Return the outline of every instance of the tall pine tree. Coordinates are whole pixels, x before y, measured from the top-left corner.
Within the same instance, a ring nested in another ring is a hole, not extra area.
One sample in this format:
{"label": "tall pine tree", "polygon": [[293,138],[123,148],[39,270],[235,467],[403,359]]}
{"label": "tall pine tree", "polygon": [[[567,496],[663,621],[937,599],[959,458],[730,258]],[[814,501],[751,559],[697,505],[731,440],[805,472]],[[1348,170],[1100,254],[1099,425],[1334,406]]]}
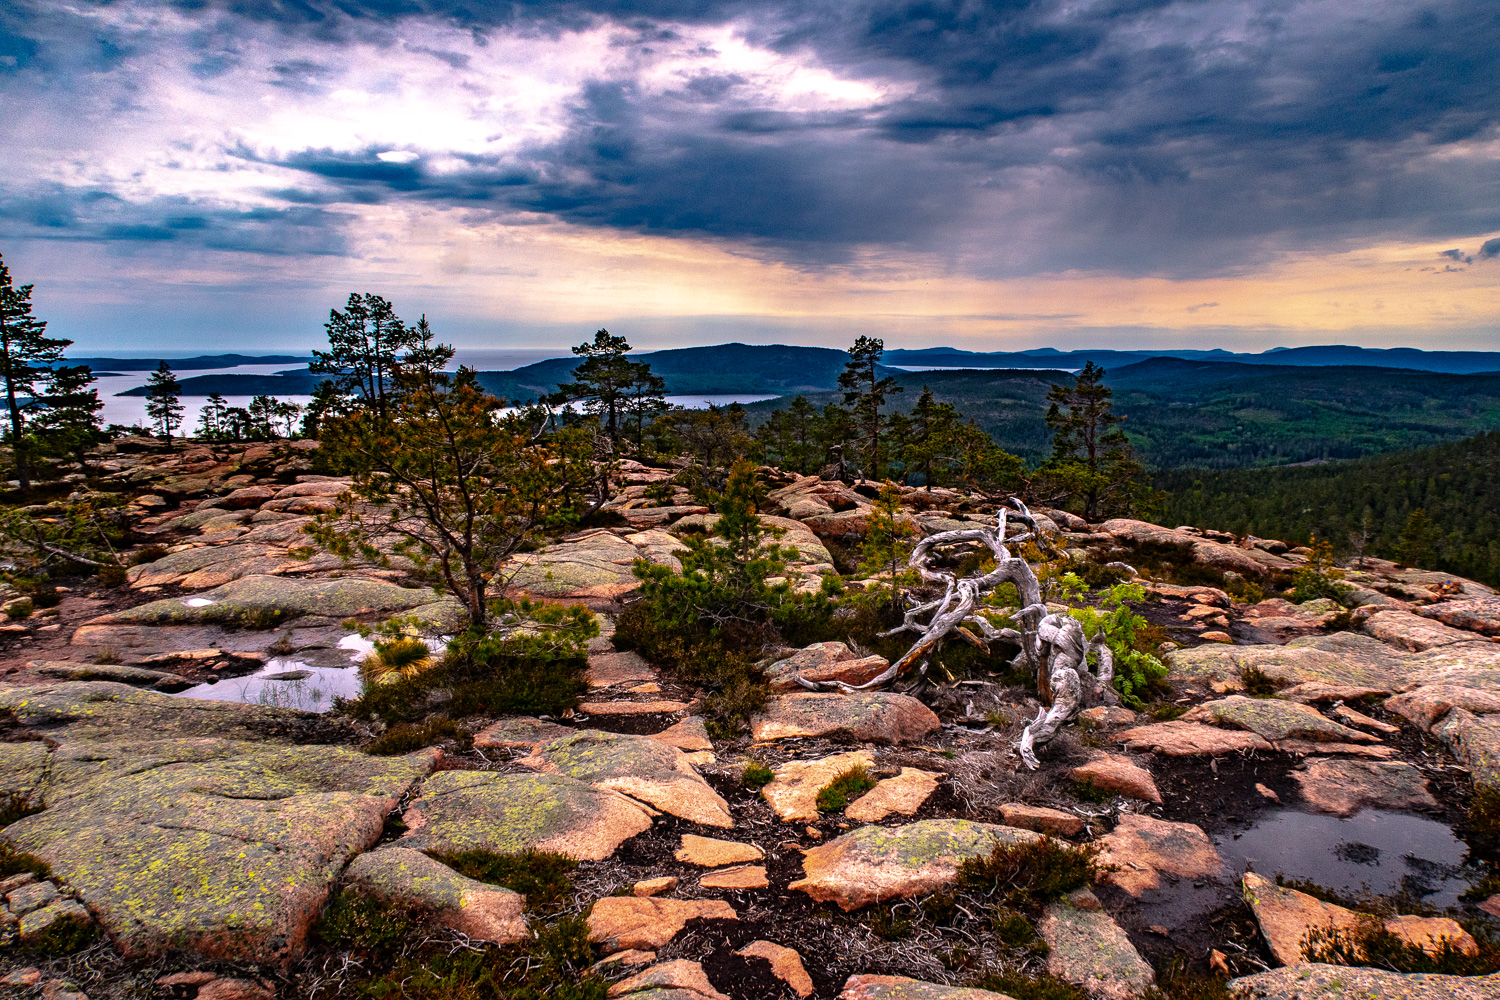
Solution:
{"label": "tall pine tree", "polygon": [[879,361],[884,349],[882,340],[861,335],[847,352],[850,358],[837,382],[844,391],[843,403],[852,410],[854,424],[864,448],[864,478],[880,478],[883,469],[881,438],[886,423],[880,411],[888,395],[904,391],[893,377],[879,377]]}
{"label": "tall pine tree", "polygon": [[22,491],[30,489],[33,473],[33,443],[30,438],[28,424],[32,414],[43,406],[41,396],[53,377],[53,365],[62,359],[63,352],[72,341],[45,336],[46,322],[33,316],[31,298],[33,285],[16,286],[4,259],[0,256],[0,377],[3,381],[8,421],[7,435],[11,446],[17,481]]}
{"label": "tall pine tree", "polygon": [[148,418],[157,426],[170,448],[172,430],[180,425],[183,407],[180,401],[180,384],[166,361],[162,360],[147,381],[146,411]]}

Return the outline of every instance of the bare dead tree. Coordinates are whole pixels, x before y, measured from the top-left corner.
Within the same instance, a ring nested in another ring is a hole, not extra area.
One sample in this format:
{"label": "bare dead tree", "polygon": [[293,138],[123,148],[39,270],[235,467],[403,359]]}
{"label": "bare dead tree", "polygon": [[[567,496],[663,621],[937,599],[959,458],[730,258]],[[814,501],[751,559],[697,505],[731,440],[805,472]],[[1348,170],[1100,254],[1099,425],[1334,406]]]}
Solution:
{"label": "bare dead tree", "polygon": [[[1045,659],[1045,669],[1038,672],[1039,693],[1043,704],[1034,720],[1023,731],[1016,748],[1027,770],[1035,770],[1039,767],[1034,748],[1049,743],[1062,726],[1076,718],[1085,703],[1118,704],[1118,696],[1113,688],[1113,656],[1106,643],[1102,627],[1092,640],[1085,640],[1081,624],[1067,612],[1050,613],[1042,618],[1038,630],[1038,638],[1041,654]],[[1097,677],[1088,671],[1089,654],[1094,654],[1099,663]]]}

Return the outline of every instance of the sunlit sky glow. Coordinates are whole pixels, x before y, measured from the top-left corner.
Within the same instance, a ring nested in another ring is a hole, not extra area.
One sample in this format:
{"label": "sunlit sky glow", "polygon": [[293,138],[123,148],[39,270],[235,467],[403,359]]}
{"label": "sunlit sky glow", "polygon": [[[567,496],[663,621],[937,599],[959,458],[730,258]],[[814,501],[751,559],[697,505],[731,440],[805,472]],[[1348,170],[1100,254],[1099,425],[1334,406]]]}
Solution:
{"label": "sunlit sky glow", "polygon": [[441,0],[38,3],[0,5],[0,250],[21,282],[35,282],[39,313],[84,350],[266,350],[310,347],[329,309],[355,290],[385,293],[410,320],[425,311],[443,337],[465,346],[559,347],[606,326],[642,346],[774,341],[844,346],[857,332],[883,335],[890,347],[1223,347],[1242,350],[1315,343],[1500,350],[1500,6],[1441,0],[1055,0],[1051,2],[624,0],[449,5]]}

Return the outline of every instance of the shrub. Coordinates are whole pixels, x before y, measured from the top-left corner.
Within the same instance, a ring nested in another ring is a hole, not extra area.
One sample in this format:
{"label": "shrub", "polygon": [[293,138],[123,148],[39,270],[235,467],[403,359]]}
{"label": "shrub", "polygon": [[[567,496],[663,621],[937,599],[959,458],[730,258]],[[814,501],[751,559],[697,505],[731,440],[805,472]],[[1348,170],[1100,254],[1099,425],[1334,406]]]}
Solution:
{"label": "shrub", "polygon": [[6,605],[4,611],[7,618],[14,621],[24,619],[30,616],[35,610],[35,603],[29,596],[13,600]]}
{"label": "shrub", "polygon": [[1126,705],[1141,708],[1143,697],[1160,689],[1169,671],[1156,655],[1165,632],[1131,610],[1130,603],[1145,601],[1145,589],[1136,582],[1114,585],[1101,595],[1099,608],[1072,608],[1069,613],[1079,621],[1088,639],[1102,629],[1115,661],[1114,685]]}
{"label": "shrub", "polygon": [[436,856],[438,860],[466,877],[479,881],[508,888],[525,896],[527,910],[538,914],[549,915],[559,912],[571,901],[573,890],[570,874],[577,866],[577,861],[558,853],[530,849],[511,854],[477,849]]}
{"label": "shrub", "polygon": [[0,827],[5,827],[28,815],[32,815],[41,811],[45,808],[40,802],[33,802],[30,793],[23,793],[12,791],[0,796]]}
{"label": "shrub", "polygon": [[1334,566],[1331,543],[1313,537],[1310,542],[1311,552],[1303,565],[1294,571],[1291,602],[1298,603],[1324,598],[1340,602],[1354,589],[1341,581],[1345,574]]}
{"label": "shrub", "polygon": [[848,803],[873,788],[876,782],[862,765],[856,765],[839,774],[832,782],[819,791],[816,800],[817,808],[822,811],[836,811],[845,808]]}
{"label": "shrub", "polygon": [[743,771],[741,777],[741,782],[744,787],[754,790],[762,787],[774,780],[774,774],[770,768],[759,762],[752,761]]}
{"label": "shrub", "polygon": [[1100,871],[1097,859],[1100,849],[1094,845],[1074,846],[1045,836],[1034,841],[1009,844],[997,841],[988,855],[968,858],[959,866],[958,883],[963,890],[998,898],[1001,904],[1019,910],[1033,909],[1040,904],[1060,897],[1090,884]]}
{"label": "shrub", "polygon": [[365,753],[376,756],[395,756],[413,752],[446,740],[454,740],[463,751],[472,746],[472,736],[450,719],[437,717],[420,724],[397,724],[365,747]]}
{"label": "shrub", "polygon": [[13,875],[28,872],[40,879],[51,878],[50,867],[38,857],[20,849],[8,841],[0,841],[0,879],[7,878]]}
{"label": "shrub", "polygon": [[1474,835],[1487,841],[1500,841],[1500,787],[1489,785],[1476,785],[1470,802],[1466,827]]}
{"label": "shrub", "polygon": [[1242,686],[1244,693],[1253,697],[1271,697],[1278,689],[1275,680],[1254,665],[1246,665],[1241,669],[1240,676]]}
{"label": "shrub", "polygon": [[986,975],[975,984],[978,988],[1004,994],[1016,1000],[1088,1000],[1088,995],[1080,988],[1048,974],[1029,976],[1016,972]]}
{"label": "shrub", "polygon": [[1310,929],[1304,941],[1304,953],[1309,961],[1331,964],[1372,966],[1400,973],[1422,973],[1463,976],[1486,975],[1500,968],[1500,948],[1486,938],[1478,938],[1482,942],[1477,954],[1469,954],[1456,948],[1451,940],[1443,938],[1434,953],[1408,942],[1386,929],[1383,922],[1374,916],[1361,920],[1353,929],[1343,930],[1331,927]]}
{"label": "shrub", "polygon": [[350,952],[387,961],[412,938],[429,916],[425,911],[385,903],[355,891],[345,890],[333,898],[312,930],[313,938],[324,947],[336,952]]}

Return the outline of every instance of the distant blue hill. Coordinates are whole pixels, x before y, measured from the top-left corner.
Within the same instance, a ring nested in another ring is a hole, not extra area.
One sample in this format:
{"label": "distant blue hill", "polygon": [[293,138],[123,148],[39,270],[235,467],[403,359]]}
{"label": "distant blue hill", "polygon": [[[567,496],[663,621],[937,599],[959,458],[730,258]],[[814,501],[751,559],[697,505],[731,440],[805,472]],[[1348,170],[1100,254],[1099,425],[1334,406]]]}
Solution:
{"label": "distant blue hill", "polygon": [[255,356],[236,354],[206,355],[184,358],[126,358],[104,357],[69,357],[64,359],[63,365],[86,365],[101,375],[107,370],[112,373],[154,371],[164,359],[174,372],[182,371],[269,364],[307,365],[312,359],[305,355],[277,355]]}
{"label": "distant blue hill", "polygon": [[1080,368],[1090,361],[1109,370],[1159,357],[1247,364],[1304,367],[1359,366],[1465,374],[1500,371],[1500,352],[1427,351],[1413,348],[1381,349],[1342,345],[1329,345],[1291,348],[1276,348],[1260,353],[1236,353],[1223,350],[1138,350],[1126,351],[1089,349],[1063,352],[1049,347],[1018,352],[976,352],[948,347],[885,351],[883,363],[894,366],[945,365],[992,368]]}

